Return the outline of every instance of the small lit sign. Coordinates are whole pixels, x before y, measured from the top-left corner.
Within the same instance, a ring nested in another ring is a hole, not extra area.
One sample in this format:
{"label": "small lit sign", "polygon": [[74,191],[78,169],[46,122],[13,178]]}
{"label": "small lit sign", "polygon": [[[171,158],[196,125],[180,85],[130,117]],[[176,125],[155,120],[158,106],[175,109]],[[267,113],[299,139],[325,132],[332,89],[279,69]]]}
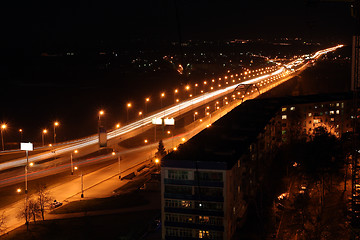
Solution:
{"label": "small lit sign", "polygon": [[175,125],[175,121],[174,118],[169,118],[171,119],[167,118],[165,119],[164,120],[164,124],[167,125]]}
{"label": "small lit sign", "polygon": [[33,151],[33,144],[29,142],[30,143],[21,143],[20,149],[22,150],[29,151]]}
{"label": "small lit sign", "polygon": [[152,124],[158,125],[162,125],[162,118],[153,118],[152,120]]}

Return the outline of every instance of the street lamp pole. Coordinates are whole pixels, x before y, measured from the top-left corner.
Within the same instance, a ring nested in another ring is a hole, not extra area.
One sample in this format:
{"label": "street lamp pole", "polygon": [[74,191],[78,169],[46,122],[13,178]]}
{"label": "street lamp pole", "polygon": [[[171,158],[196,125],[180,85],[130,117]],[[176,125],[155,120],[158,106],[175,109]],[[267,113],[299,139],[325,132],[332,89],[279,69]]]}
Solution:
{"label": "street lamp pole", "polygon": [[128,103],[127,106],[126,110],[127,114],[127,123],[129,121],[129,117],[128,113],[130,106],[131,108],[131,103]]}
{"label": "street lamp pole", "polygon": [[4,143],[3,132],[6,128],[7,127],[6,124],[2,124],[1,127],[0,131],[1,133],[2,147],[3,152],[5,148],[4,147]]}
{"label": "street lamp pole", "polygon": [[[73,161],[73,152],[71,152],[70,159],[71,170],[71,174],[72,176],[74,172]],[[75,155],[77,152],[78,154],[78,150],[74,150]]]}
{"label": "street lamp pole", "polygon": [[28,150],[26,150],[26,158],[25,173],[25,190],[26,198],[27,200],[28,186]]}
{"label": "street lamp pole", "polygon": [[146,98],[145,101],[145,109],[144,114],[148,113],[147,112],[147,104],[150,100],[150,98]]}
{"label": "street lamp pole", "polygon": [[81,171],[81,198],[84,198],[84,187],[83,184],[84,186],[83,181],[83,174]]}
{"label": "street lamp pole", "polygon": [[20,137],[20,144],[22,141],[23,135],[22,137],[23,133],[23,130],[21,129],[19,129]]}
{"label": "street lamp pole", "polygon": [[44,146],[45,145],[44,136],[47,132],[47,129],[44,129],[42,132],[42,146]]}
{"label": "street lamp pole", "polygon": [[199,112],[195,112],[193,116],[194,116],[194,123],[196,119],[196,116],[198,113]]}
{"label": "street lamp pole", "polygon": [[174,92],[174,104],[176,104],[176,94],[178,93],[178,89],[175,89]]}
{"label": "street lamp pole", "polygon": [[119,174],[119,178],[121,181],[121,156],[118,156],[118,162]]}
{"label": "street lamp pole", "polygon": [[160,98],[161,104],[161,110],[162,108],[162,98],[165,97],[165,93],[162,93]]}
{"label": "street lamp pole", "polygon": [[55,121],[57,122],[54,122],[54,127],[53,125],[54,133],[54,145],[56,142],[56,127],[59,126],[59,122]]}
{"label": "street lamp pole", "polygon": [[71,170],[71,174],[72,176],[74,172],[73,171],[73,156],[71,152],[70,158]]}

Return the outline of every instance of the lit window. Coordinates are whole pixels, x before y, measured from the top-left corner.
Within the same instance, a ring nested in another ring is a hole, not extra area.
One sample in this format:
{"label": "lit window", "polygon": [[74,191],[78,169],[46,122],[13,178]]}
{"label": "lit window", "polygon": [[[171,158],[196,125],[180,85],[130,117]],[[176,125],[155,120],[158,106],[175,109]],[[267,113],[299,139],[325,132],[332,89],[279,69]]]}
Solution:
{"label": "lit window", "polygon": [[210,237],[209,232],[210,231],[204,230],[199,230],[199,238],[209,238]]}
{"label": "lit window", "polygon": [[336,114],[340,114],[340,111],[338,110],[336,110]]}
{"label": "lit window", "polygon": [[293,111],[295,110],[295,107],[291,107],[290,110]]}
{"label": "lit window", "polygon": [[308,116],[311,117],[312,115],[312,113],[308,113]]}
{"label": "lit window", "polygon": [[287,115],[282,115],[282,119],[286,120],[287,119]]}
{"label": "lit window", "polygon": [[334,111],[331,111],[329,112],[331,116],[332,115],[334,114]]}
{"label": "lit window", "polygon": [[336,125],[336,128],[339,128],[339,125]]}
{"label": "lit window", "polygon": [[333,122],[334,120],[334,118],[330,118],[330,121]]}
{"label": "lit window", "polygon": [[338,103],[336,103],[337,108],[340,104]]}
{"label": "lit window", "polygon": [[288,108],[284,107],[282,108],[282,112],[286,111],[287,109]]}
{"label": "lit window", "polygon": [[320,120],[318,119],[314,119],[314,122],[315,124],[320,122]]}

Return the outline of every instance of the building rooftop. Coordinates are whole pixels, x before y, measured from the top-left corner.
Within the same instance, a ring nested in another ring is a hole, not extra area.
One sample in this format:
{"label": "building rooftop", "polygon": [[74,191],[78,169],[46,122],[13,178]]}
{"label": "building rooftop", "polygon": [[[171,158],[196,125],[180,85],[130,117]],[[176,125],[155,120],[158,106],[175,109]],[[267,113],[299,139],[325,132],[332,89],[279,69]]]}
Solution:
{"label": "building rooftop", "polygon": [[185,143],[180,145],[177,151],[173,151],[162,159],[162,166],[167,167],[176,166],[186,168],[191,168],[195,166],[198,168],[206,168],[215,169],[220,166],[224,169],[230,169],[242,155],[248,151],[250,144],[255,142],[258,135],[263,132],[265,127],[280,109],[281,107],[286,105],[333,101],[351,99],[351,94],[343,93],[337,94],[311,95],[304,96],[260,99],[249,100],[237,107],[220,119]]}

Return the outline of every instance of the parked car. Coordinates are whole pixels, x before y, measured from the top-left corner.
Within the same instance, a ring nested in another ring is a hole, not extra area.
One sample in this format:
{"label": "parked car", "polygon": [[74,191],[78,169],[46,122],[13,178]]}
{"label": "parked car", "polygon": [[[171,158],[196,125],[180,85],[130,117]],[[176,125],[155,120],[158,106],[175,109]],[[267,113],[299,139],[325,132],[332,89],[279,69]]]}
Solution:
{"label": "parked car", "polygon": [[63,203],[59,202],[56,200],[55,199],[53,203],[52,201],[51,207],[54,208],[56,208],[62,206]]}

